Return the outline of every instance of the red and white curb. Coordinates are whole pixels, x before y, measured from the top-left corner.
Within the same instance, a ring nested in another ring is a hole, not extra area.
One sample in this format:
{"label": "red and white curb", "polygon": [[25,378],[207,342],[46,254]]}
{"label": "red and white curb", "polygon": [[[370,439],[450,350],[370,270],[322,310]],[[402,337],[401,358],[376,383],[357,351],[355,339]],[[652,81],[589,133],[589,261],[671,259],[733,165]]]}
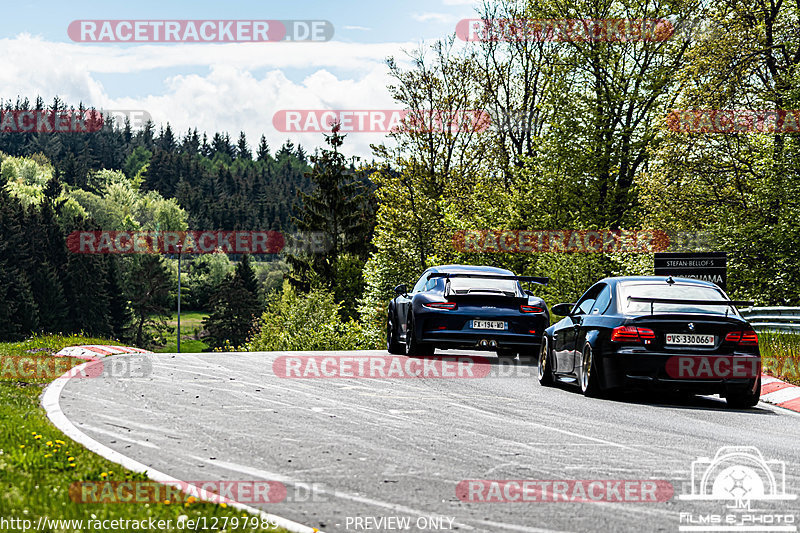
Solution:
{"label": "red and white curb", "polygon": [[761,395],[760,400],[773,405],[795,411],[800,413],[800,387],[785,382],[772,376],[766,374],[762,374],[761,379]]}
{"label": "red and white curb", "polygon": [[110,345],[83,345],[66,347],[53,355],[59,357],[70,357],[88,360],[94,360],[112,355],[131,353],[152,353],[150,351],[138,348]]}

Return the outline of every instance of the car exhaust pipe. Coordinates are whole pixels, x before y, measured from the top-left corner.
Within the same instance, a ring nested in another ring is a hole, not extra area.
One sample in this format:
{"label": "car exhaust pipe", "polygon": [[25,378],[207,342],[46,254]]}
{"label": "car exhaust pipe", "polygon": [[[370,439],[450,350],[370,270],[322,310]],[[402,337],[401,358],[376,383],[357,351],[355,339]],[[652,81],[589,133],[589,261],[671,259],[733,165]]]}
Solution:
{"label": "car exhaust pipe", "polygon": [[490,347],[493,348],[497,348],[498,344],[497,341],[493,340],[491,340],[490,343]]}
{"label": "car exhaust pipe", "polygon": [[484,348],[488,346],[488,341],[484,339],[480,341],[479,346]]}

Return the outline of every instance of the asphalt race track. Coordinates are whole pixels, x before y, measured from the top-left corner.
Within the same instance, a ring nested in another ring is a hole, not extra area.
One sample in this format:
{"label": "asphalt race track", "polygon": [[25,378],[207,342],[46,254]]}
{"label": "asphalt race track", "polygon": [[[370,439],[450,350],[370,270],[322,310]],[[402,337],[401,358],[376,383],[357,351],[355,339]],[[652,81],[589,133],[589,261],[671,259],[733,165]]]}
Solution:
{"label": "asphalt race track", "polygon": [[[410,517],[409,531],[677,531],[693,517],[726,511],[724,502],[679,499],[691,491],[691,463],[701,457],[713,458],[721,446],[756,446],[768,461],[784,461],[786,493],[800,494],[800,418],[795,414],[761,404],[753,410],[735,411],[718,398],[678,399],[652,394],[626,395],[612,399],[587,399],[574,387],[543,388],[536,382],[534,366],[504,366],[491,355],[490,376],[482,378],[346,379],[288,379],[275,376],[272,363],[280,355],[388,355],[384,352],[276,352],[266,353],[148,354],[153,369],[145,378],[70,379],[59,401],[66,417],[91,438],[135,460],[183,480],[274,480],[286,483],[288,498],[280,503],[252,504],[275,514],[326,531],[395,531],[399,523],[385,521],[389,517]],[[674,495],[665,502],[466,502],[458,498],[455,487],[463,480],[665,480],[672,484]],[[799,501],[753,501],[751,509],[800,519]]]}

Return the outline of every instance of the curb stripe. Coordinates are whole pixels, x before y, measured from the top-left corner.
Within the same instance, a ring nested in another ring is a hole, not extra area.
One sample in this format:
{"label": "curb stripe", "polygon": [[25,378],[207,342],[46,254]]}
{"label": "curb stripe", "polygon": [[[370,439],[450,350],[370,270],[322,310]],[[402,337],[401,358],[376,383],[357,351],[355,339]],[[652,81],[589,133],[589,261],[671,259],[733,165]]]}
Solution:
{"label": "curb stripe", "polygon": [[796,387],[790,387],[768,394],[760,396],[762,400],[778,404],[792,400],[800,397],[800,388]]}
{"label": "curb stripe", "polygon": [[800,412],[800,398],[799,398],[792,400],[778,404],[781,407],[795,411],[796,411]]}
{"label": "curb stripe", "polygon": [[784,382],[779,381],[764,385],[762,382],[761,395],[763,396],[767,394],[774,393],[774,392],[793,387],[792,385]]}
{"label": "curb stripe", "polygon": [[777,378],[762,373],[761,401],[783,408],[797,412],[800,412],[800,387],[783,381]]}

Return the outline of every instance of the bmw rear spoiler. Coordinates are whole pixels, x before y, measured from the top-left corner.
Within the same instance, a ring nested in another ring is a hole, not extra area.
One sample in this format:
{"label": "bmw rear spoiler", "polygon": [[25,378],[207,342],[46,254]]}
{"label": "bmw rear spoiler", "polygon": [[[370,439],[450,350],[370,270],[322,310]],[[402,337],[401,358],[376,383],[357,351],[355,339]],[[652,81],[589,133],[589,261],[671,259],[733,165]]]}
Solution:
{"label": "bmw rear spoiler", "polygon": [[724,306],[734,308],[737,306],[746,307],[754,307],[754,301],[722,300],[679,299],[665,298],[644,297],[630,296],[627,298],[629,302],[639,302],[650,303],[651,313],[653,315],[653,304],[658,303],[684,305],[697,305]]}
{"label": "bmw rear spoiler", "polygon": [[500,274],[467,273],[432,273],[428,275],[428,279],[435,278],[443,278],[447,279],[456,278],[500,279],[501,280],[513,280],[523,282],[529,282],[542,285],[546,285],[550,282],[548,277],[521,276]]}

